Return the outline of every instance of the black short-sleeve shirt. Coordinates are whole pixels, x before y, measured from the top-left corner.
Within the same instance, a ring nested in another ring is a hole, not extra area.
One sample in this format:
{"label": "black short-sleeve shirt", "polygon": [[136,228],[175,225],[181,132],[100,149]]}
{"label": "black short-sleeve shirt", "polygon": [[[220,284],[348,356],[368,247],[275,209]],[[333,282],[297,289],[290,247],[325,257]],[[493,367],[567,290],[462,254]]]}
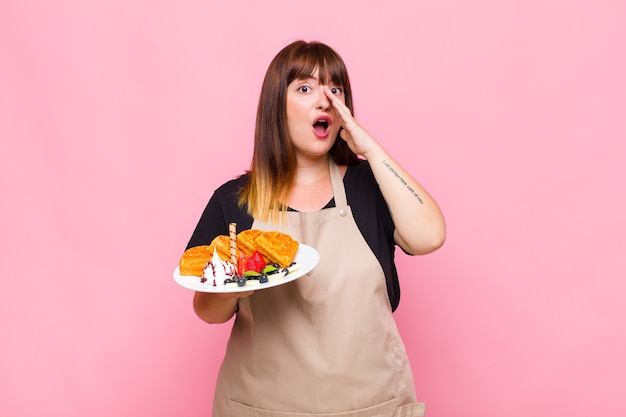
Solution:
{"label": "black short-sleeve shirt", "polygon": [[[393,237],[395,227],[386,203],[382,195],[367,161],[362,160],[354,165],[349,166],[343,179],[346,192],[347,201],[351,208],[356,223],[365,240],[378,260],[385,274],[388,293],[393,312],[397,308],[400,298],[400,290],[397,272],[394,260],[395,252],[395,243]],[[240,191],[248,180],[248,173],[229,181],[218,188],[210,199],[188,243],[187,248],[202,245],[208,245],[218,235],[227,234],[229,223],[236,222],[238,231],[250,229],[254,220],[247,212],[245,207],[239,207],[238,200]]]}

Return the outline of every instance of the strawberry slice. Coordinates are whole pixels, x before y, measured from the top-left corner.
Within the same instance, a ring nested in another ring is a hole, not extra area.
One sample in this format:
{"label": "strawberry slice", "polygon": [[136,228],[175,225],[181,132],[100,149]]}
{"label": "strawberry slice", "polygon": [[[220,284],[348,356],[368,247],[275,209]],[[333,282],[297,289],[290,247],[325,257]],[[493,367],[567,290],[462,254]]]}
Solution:
{"label": "strawberry slice", "polygon": [[249,257],[246,263],[245,268],[246,271],[250,271],[261,272],[265,266],[265,262],[260,252],[256,251],[255,251],[252,256],[253,257]]}
{"label": "strawberry slice", "polygon": [[238,273],[239,275],[243,275],[247,269],[247,265],[250,259],[251,259],[250,256],[249,256],[244,253],[240,253],[239,257],[238,258],[238,267],[237,265]]}
{"label": "strawberry slice", "polygon": [[256,261],[259,266],[259,270],[256,272],[261,272],[266,265],[266,263],[261,253],[257,250],[256,249],[252,256],[252,259]]}
{"label": "strawberry slice", "polygon": [[245,269],[247,271],[251,271],[260,272],[260,270],[259,266],[260,266],[257,261],[251,258],[249,258],[246,264]]}

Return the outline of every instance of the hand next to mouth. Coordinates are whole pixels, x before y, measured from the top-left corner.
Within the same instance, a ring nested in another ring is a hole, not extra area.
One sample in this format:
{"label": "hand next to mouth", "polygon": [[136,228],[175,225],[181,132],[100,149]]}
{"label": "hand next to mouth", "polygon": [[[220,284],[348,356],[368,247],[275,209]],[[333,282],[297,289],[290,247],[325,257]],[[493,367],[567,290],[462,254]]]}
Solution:
{"label": "hand next to mouth", "polygon": [[331,102],[338,115],[343,128],[340,133],[341,138],[346,141],[351,150],[357,154],[368,158],[368,153],[378,146],[374,138],[356,122],[349,108],[335,95],[331,92],[328,86],[323,86],[323,91]]}

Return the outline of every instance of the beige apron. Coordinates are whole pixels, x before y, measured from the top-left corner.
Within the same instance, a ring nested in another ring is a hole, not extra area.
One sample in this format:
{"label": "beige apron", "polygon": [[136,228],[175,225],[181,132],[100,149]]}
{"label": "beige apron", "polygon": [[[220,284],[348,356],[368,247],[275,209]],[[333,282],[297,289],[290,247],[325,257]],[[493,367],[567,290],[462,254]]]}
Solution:
{"label": "beige apron", "polygon": [[283,226],[255,221],[252,227],[263,230],[282,230],[301,242],[315,248],[320,254],[320,262],[309,274],[287,284],[256,292],[251,296],[241,300],[217,383],[213,417],[253,416],[258,417],[296,416],[409,417],[424,416],[424,404],[416,402],[411,370],[392,315],[382,268],[359,231],[347,202],[341,174],[338,167],[331,162],[330,169],[336,207],[315,212],[287,212],[287,223]]}

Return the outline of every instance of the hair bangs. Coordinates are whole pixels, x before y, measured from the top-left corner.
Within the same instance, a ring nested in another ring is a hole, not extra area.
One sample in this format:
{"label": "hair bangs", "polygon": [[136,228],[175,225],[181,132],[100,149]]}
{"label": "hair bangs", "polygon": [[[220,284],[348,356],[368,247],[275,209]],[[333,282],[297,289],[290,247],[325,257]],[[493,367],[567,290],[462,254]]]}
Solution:
{"label": "hair bangs", "polygon": [[293,58],[291,62],[291,68],[287,81],[287,85],[296,79],[305,79],[314,77],[317,70],[320,83],[326,85],[333,84],[344,87],[348,85],[348,77],[347,70],[340,56],[330,48],[323,44],[315,42],[311,42],[302,46]]}

